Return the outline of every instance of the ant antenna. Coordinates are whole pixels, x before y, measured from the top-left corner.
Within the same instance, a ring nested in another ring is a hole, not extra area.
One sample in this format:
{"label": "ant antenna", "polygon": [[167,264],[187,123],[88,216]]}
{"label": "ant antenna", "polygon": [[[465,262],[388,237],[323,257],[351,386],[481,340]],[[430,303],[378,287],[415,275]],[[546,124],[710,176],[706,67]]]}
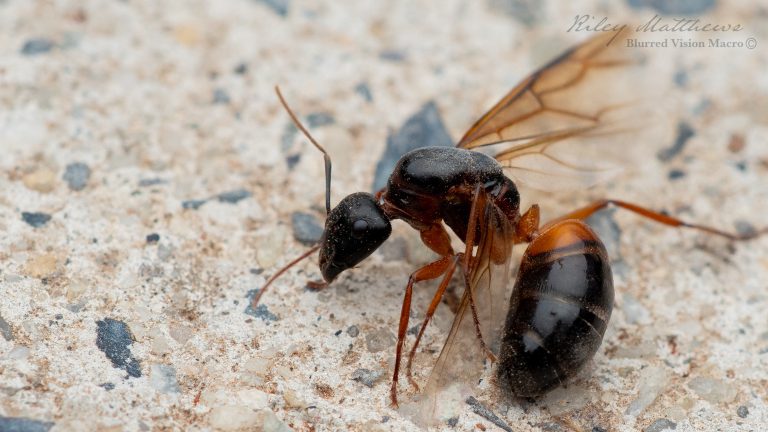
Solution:
{"label": "ant antenna", "polygon": [[[310,141],[313,145],[323,153],[325,165],[326,191],[326,213],[329,214],[331,209],[330,202],[331,170],[332,166],[330,157],[324,148],[313,138],[288,105],[281,93],[279,86],[275,86],[275,90],[281,103],[291,118],[294,124]],[[254,296],[251,302],[251,307],[255,309],[260,299],[274,281],[281,276],[284,272],[320,249],[321,245],[317,244],[300,256],[290,262],[279,270],[267,280],[265,284]]]}
{"label": "ant antenna", "polygon": [[275,85],[275,90],[279,98],[281,103],[291,118],[294,124],[310,141],[313,145],[323,153],[325,165],[326,195],[326,213],[329,214],[331,210],[330,201],[331,171],[332,166],[330,157],[326,151],[310,134],[290,108],[281,93],[279,86]]}

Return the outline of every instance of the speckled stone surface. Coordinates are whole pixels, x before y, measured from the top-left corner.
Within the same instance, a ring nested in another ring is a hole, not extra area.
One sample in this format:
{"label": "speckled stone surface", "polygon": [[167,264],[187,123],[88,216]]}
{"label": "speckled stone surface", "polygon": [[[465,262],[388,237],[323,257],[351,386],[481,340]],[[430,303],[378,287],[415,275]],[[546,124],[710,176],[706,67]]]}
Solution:
{"label": "speckled stone surface", "polygon": [[[319,293],[305,288],[305,281],[319,279],[315,260],[299,265],[278,281],[255,310],[248,302],[271,274],[309,246],[324,218],[323,159],[295,130],[272,92],[276,83],[334,159],[333,203],[349,193],[381,184],[382,172],[414,138],[437,145],[456,140],[472,122],[528,72],[587,34],[566,32],[578,13],[641,25],[653,17],[696,16],[709,23],[740,23],[745,29],[722,39],[756,39],[757,48],[647,48],[654,65],[647,75],[664,94],[668,126],[664,140],[626,143],[642,153],[626,176],[593,189],[557,194],[525,190],[525,202],[539,202],[547,219],[601,197],[623,198],[694,221],[742,232],[768,225],[768,5],[761,1],[727,5],[713,0],[557,3],[507,0],[360,2],[266,0],[190,1],[32,1],[0,0],[0,287],[0,431],[298,430],[400,431],[421,429],[409,417],[387,406],[396,330],[407,275],[432,257],[409,227],[396,222],[391,240],[368,260]],[[614,261],[616,305],[601,349],[573,383],[534,403],[508,401],[494,387],[491,368],[462,412],[435,427],[443,430],[588,431],[761,431],[768,420],[768,237],[743,244],[658,226],[616,210],[593,217]],[[415,360],[415,379],[424,382],[453,318],[448,307],[441,307]],[[416,289],[412,317],[419,320],[434,288]],[[652,35],[707,40],[708,33]],[[403,379],[401,397],[406,401],[416,393]]]}

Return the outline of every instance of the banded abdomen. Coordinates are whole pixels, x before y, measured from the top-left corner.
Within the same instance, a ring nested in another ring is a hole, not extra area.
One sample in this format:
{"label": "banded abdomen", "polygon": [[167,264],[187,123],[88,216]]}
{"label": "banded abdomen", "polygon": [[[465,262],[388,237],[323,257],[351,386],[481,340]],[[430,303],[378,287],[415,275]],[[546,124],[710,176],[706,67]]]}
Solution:
{"label": "banded abdomen", "polygon": [[574,375],[589,361],[600,346],[612,309],[614,296],[611,272],[605,248],[597,236],[589,227],[579,220],[566,220],[548,228],[530,243],[522,260],[513,292],[505,324],[497,373],[501,386],[518,397],[537,397],[561,384]]}

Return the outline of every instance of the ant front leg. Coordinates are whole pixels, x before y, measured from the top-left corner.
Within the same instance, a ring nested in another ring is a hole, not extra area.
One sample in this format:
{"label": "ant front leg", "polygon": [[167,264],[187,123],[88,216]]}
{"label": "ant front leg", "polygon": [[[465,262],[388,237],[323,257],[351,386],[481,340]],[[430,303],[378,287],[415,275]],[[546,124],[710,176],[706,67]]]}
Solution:
{"label": "ant front leg", "polygon": [[412,273],[407,284],[401,311],[398,333],[394,371],[391,387],[391,402],[394,407],[398,407],[397,398],[397,386],[403,345],[408,327],[413,285],[418,282],[428,280],[435,279],[446,273],[450,273],[444,279],[438,292],[441,297],[445,289],[443,285],[447,286],[447,282],[452,274],[455,267],[455,258],[449,255],[443,257],[438,260],[424,266]]}
{"label": "ant front leg", "polygon": [[673,227],[682,227],[694,229],[710,234],[724,237],[736,241],[740,241],[752,239],[764,234],[768,233],[768,228],[763,229],[744,234],[737,234],[726,232],[716,228],[708,226],[686,222],[659,212],[654,211],[631,203],[618,200],[599,200],[589,205],[548,222],[541,230],[542,232],[547,228],[565,220],[572,219],[584,220],[591,215],[600,210],[611,205],[633,212],[641,216],[662,224]]}

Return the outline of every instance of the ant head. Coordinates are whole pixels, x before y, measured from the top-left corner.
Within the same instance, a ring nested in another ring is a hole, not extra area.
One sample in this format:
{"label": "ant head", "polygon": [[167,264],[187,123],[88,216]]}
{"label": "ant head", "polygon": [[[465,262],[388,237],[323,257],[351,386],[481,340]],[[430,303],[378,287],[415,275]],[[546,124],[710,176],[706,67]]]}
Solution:
{"label": "ant head", "polygon": [[391,235],[391,224],[373,195],[367,193],[359,192],[350,195],[343,199],[329,214],[326,221],[325,230],[320,245],[320,268],[324,279],[329,282],[336,278],[340,273],[356,265],[366,258],[384,242]]}

